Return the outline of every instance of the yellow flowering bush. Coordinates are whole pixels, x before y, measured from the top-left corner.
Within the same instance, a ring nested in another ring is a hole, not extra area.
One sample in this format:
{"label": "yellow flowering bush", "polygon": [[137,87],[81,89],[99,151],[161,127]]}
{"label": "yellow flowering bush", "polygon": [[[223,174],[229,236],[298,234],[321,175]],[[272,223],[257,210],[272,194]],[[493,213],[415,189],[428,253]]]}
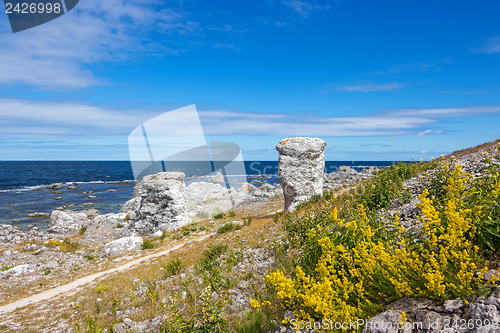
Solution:
{"label": "yellow flowering bush", "polygon": [[[477,291],[481,285],[486,268],[482,268],[479,247],[473,243],[483,218],[485,209],[469,199],[475,189],[471,176],[463,172],[460,166],[454,167],[446,166],[447,179],[443,191],[443,200],[433,201],[427,189],[419,196],[422,215],[422,231],[415,235],[407,233],[396,218],[388,223],[379,221],[360,203],[355,213],[344,219],[340,219],[336,207],[327,215],[320,211],[322,222],[309,230],[301,244],[303,255],[302,265],[296,267],[292,279],[279,270],[265,277],[272,286],[283,307],[292,310],[299,320],[306,322],[316,321],[325,319],[344,322],[368,317],[382,310],[387,303],[402,297],[429,297],[439,300],[466,296]],[[495,186],[490,195],[498,195],[500,188]]]}

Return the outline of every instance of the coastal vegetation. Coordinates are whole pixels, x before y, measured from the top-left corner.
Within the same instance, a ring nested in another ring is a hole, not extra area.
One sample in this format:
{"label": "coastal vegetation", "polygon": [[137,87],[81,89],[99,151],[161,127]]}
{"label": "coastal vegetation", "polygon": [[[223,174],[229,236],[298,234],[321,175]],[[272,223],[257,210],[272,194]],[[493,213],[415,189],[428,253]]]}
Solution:
{"label": "coastal vegetation", "polygon": [[[326,319],[336,322],[355,321],[359,318],[368,318],[382,311],[390,303],[403,297],[428,297],[438,302],[459,297],[468,303],[474,296],[487,294],[499,278],[495,273],[487,280],[484,275],[487,270],[499,268],[496,258],[500,243],[500,197],[499,160],[485,159],[487,166],[482,174],[476,177],[463,171],[461,166],[453,159],[423,163],[399,163],[381,172],[361,186],[363,190],[351,191],[341,196],[326,196],[303,205],[301,214],[283,219],[284,227],[287,232],[286,252],[295,257],[294,264],[286,264],[265,277],[270,292],[275,294],[275,302],[254,300],[252,306],[262,311],[263,307],[291,310],[299,322],[316,322]],[[406,203],[411,197],[410,191],[404,185],[404,181],[419,175],[422,188],[418,204],[423,216],[419,217],[421,229],[408,233],[399,222],[399,216],[383,217],[376,213],[396,199]]]}

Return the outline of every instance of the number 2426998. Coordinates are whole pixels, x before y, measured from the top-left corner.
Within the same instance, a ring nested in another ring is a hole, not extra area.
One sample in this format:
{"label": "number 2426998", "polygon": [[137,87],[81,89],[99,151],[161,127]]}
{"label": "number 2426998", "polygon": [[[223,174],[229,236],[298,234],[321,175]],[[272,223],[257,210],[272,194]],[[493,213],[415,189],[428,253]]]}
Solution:
{"label": "number 2426998", "polygon": [[49,14],[54,13],[58,14],[63,10],[60,3],[48,3],[50,2],[45,3],[39,2],[41,3],[16,3],[16,4],[5,2],[6,10],[6,14],[34,14],[38,13],[40,14],[45,13]]}

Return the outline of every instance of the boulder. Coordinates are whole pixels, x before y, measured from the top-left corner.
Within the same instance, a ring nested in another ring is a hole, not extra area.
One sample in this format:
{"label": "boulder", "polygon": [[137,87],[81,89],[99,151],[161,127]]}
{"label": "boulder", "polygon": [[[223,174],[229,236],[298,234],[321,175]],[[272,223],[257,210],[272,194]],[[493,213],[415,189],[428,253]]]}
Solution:
{"label": "boulder", "polygon": [[219,172],[217,172],[217,174],[209,180],[211,182],[209,183],[218,184],[224,184],[225,182],[223,175]]}
{"label": "boulder", "polygon": [[34,271],[29,264],[24,264],[22,265],[18,265],[0,273],[2,277],[8,277],[6,276],[13,277],[17,277],[23,275],[30,274],[28,273],[33,273]]}
{"label": "boulder", "polygon": [[22,231],[20,228],[5,224],[0,224],[0,246],[4,247],[9,247],[15,244],[23,243],[31,240],[29,234]]}
{"label": "boulder", "polygon": [[124,253],[140,249],[143,242],[143,237],[124,237],[119,239],[118,239],[108,243],[104,246],[101,252],[101,257],[115,257],[124,254]]}
{"label": "boulder", "polygon": [[31,213],[27,215],[27,217],[32,218],[39,218],[50,217],[50,213],[42,212],[34,212],[36,213]]}
{"label": "boulder", "polygon": [[99,215],[99,211],[92,209],[93,210],[79,211],[62,211],[56,210],[51,213],[50,218],[50,222],[47,228],[48,233],[64,235],[64,236],[69,237],[78,235],[81,231],[83,227],[89,226],[92,222],[93,217]]}
{"label": "boulder", "polygon": [[97,244],[107,242],[114,239],[127,236],[131,236],[130,232],[127,228],[131,219],[126,217],[129,214],[123,213],[115,214],[111,213],[108,214],[96,216],[87,227],[83,236],[78,242],[81,244]]}
{"label": "boulder", "polygon": [[233,209],[241,200],[238,192],[233,189],[229,189],[218,184],[207,182],[195,182],[186,187],[186,203],[189,216],[195,217],[201,214],[211,216]]}
{"label": "boulder", "polygon": [[248,182],[244,182],[238,190],[238,191],[241,196],[245,196],[252,195],[257,189],[258,188]]}
{"label": "boulder", "polygon": [[191,220],[186,213],[184,173],[180,172],[162,172],[157,174],[145,176],[136,186],[133,195],[141,201],[136,212],[135,222],[133,228],[141,234],[152,234],[158,231],[171,230],[187,225]]}
{"label": "boulder", "polygon": [[189,207],[199,204],[203,204],[207,201],[212,200],[218,200],[226,198],[229,199],[230,197],[230,193],[228,189],[218,184],[206,182],[194,182],[186,187],[186,205]]}
{"label": "boulder", "polygon": [[323,172],[325,164],[324,150],[326,146],[326,142],[318,138],[298,137],[283,140],[278,143],[276,148],[279,153],[278,175],[285,199],[285,210],[292,212],[299,203],[305,201],[314,195],[322,194],[323,190]]}
{"label": "boulder", "polygon": [[127,203],[123,204],[120,210],[120,213],[125,213],[134,212],[134,213],[139,209],[141,202],[141,198],[139,197],[135,197],[125,202]]}

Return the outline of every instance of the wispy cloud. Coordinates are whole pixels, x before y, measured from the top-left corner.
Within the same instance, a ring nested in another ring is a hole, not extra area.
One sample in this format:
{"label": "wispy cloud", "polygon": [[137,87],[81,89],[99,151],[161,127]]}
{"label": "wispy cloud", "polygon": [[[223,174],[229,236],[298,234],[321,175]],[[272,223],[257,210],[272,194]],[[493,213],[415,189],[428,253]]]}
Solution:
{"label": "wispy cloud", "polygon": [[441,69],[441,66],[450,63],[452,60],[449,58],[446,58],[436,61],[436,63],[418,62],[409,63],[405,64],[395,65],[385,69],[381,69],[368,73],[370,75],[397,75],[409,72],[421,72],[436,71]]}
{"label": "wispy cloud", "polygon": [[[246,113],[218,110],[199,111],[199,115],[206,135],[223,136],[316,136],[331,137],[354,136],[394,136],[412,134],[421,137],[428,135],[445,133],[438,127],[443,118],[451,118],[495,114],[500,114],[500,106],[479,106],[473,107],[413,109],[400,109],[381,111],[370,115],[337,117],[324,117],[311,115]],[[159,115],[158,111],[144,110],[119,110],[84,104],[45,102],[11,99],[0,99],[0,118],[2,122],[0,129],[0,136],[32,138],[41,137],[49,138],[68,137],[98,137],[127,136],[134,128],[153,117]]]}
{"label": "wispy cloud", "polygon": [[429,135],[437,135],[442,133],[444,131],[439,130],[435,130],[427,129],[429,130],[425,130],[418,133],[417,134],[418,137],[423,137]]}
{"label": "wispy cloud", "polygon": [[365,84],[351,85],[347,85],[338,87],[334,87],[332,90],[336,91],[355,92],[388,92],[396,90],[403,88],[402,84],[395,82],[390,82],[392,83],[378,84],[371,83]]}
{"label": "wispy cloud", "polygon": [[[15,34],[2,33],[2,47],[0,51],[0,83],[9,84],[28,84],[46,88],[80,88],[104,83],[103,79],[96,77],[87,65],[102,61],[113,62],[133,58],[142,54],[159,55],[182,52],[184,46],[171,43],[162,43],[162,37],[152,43],[151,35],[193,34],[199,29],[199,23],[191,20],[182,13],[168,8],[160,8],[156,0],[88,0],[82,1],[69,13],[55,20],[38,27]],[[0,19],[0,31],[9,31],[9,26],[5,14]]]}
{"label": "wispy cloud", "polygon": [[303,18],[308,18],[313,11],[320,10],[324,11],[332,8],[332,4],[320,4],[312,1],[290,0],[286,0],[282,3],[290,8],[298,15]]}
{"label": "wispy cloud", "polygon": [[500,36],[496,36],[487,39],[485,44],[482,46],[473,50],[474,51],[482,53],[500,53]]}

